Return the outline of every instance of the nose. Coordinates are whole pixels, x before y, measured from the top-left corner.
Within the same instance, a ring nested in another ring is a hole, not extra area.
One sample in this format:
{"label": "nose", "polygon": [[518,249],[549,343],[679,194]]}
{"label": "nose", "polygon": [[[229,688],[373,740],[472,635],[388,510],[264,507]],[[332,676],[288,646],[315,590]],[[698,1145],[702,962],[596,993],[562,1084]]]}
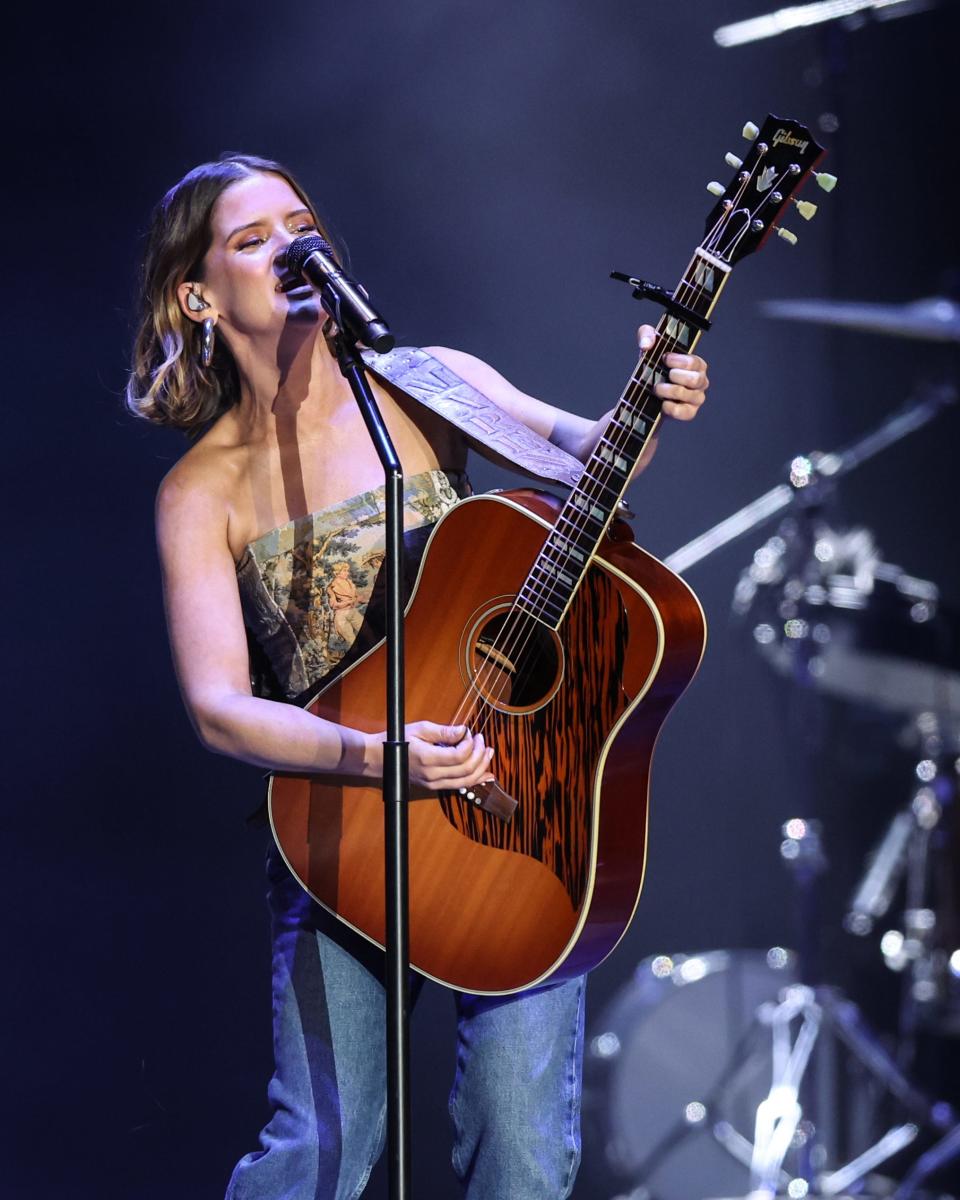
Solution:
{"label": "nose", "polygon": [[280,248],[275,256],[273,263],[275,269],[281,274],[286,270],[287,264],[287,252],[294,239],[291,236]]}

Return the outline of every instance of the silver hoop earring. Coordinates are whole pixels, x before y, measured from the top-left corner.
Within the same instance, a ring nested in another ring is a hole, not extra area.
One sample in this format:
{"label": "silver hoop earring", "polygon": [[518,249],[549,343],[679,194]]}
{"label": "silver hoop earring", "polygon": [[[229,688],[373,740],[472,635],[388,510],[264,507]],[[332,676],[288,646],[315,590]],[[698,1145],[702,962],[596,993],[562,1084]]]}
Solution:
{"label": "silver hoop earring", "polygon": [[215,323],[213,317],[208,317],[203,320],[201,327],[201,338],[200,363],[205,368],[210,366],[213,358],[215,337]]}

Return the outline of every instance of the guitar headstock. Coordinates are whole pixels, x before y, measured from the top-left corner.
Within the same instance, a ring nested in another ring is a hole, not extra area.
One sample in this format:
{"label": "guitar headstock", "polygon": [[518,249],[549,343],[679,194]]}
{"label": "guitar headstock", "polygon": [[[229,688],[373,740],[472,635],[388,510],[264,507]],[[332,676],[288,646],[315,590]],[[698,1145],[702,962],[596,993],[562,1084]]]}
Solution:
{"label": "guitar headstock", "polygon": [[[795,196],[825,152],[806,127],[796,122],[769,115],[759,131],[751,124],[744,127],[744,137],[751,140],[751,147],[742,162],[732,155],[727,155],[727,163],[737,169],[729,184],[711,183],[707,189],[720,198],[708,216],[702,248],[732,266],[761,247],[774,229],[786,240],[793,243],[797,237],[777,224],[788,205],[795,202],[801,216],[810,219],[817,207],[809,202],[795,201]],[[818,182],[825,191],[831,190],[837,180],[833,176],[819,175]]]}

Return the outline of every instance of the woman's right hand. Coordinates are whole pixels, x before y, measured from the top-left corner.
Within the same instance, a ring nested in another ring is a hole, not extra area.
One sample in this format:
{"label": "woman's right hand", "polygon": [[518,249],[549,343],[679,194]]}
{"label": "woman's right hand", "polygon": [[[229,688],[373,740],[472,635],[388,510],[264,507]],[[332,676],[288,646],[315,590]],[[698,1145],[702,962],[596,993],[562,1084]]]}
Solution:
{"label": "woman's right hand", "polygon": [[[411,784],[434,791],[455,790],[494,780],[489,768],[494,754],[493,747],[486,747],[481,733],[474,734],[464,725],[448,726],[426,721],[419,721],[406,725],[405,731],[408,748],[409,774]],[[363,774],[382,779],[385,732],[368,736]]]}

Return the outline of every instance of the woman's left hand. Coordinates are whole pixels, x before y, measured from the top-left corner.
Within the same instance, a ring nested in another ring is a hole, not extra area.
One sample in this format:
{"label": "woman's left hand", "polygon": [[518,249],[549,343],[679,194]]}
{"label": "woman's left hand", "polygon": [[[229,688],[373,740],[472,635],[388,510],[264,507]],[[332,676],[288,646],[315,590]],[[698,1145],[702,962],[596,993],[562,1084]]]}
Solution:
{"label": "woman's left hand", "polygon": [[[662,399],[662,411],[664,416],[683,421],[688,421],[694,418],[705,399],[705,393],[709,385],[706,362],[697,354],[667,353],[662,360],[669,369],[669,382],[660,382],[655,385],[655,394]],[[638,331],[638,339],[641,349],[645,352],[654,347],[657,332],[651,325],[642,325]]]}

